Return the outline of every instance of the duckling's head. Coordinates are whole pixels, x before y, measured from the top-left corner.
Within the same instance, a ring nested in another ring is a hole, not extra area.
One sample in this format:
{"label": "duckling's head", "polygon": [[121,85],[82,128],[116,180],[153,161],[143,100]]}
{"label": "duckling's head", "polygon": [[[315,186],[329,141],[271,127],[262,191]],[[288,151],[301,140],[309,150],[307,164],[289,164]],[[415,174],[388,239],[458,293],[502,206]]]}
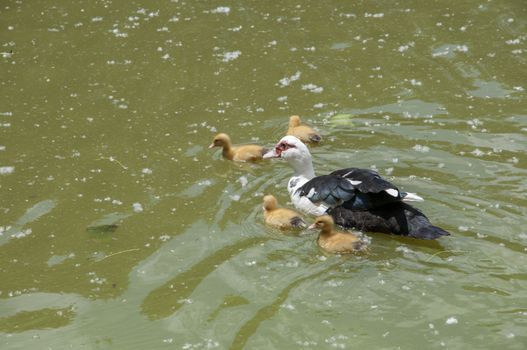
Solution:
{"label": "duckling's head", "polygon": [[215,136],[212,142],[209,146],[208,148],[219,147],[231,146],[231,141],[229,136],[228,135],[224,133],[220,133]]}
{"label": "duckling's head", "polygon": [[267,211],[273,210],[277,208],[277,202],[276,198],[272,195],[265,195],[263,199],[263,209]]}
{"label": "duckling's head", "polygon": [[294,115],[290,117],[289,122],[289,127],[296,127],[300,125],[300,117],[298,115]]}
{"label": "duckling's head", "polygon": [[320,216],[316,218],[314,223],[307,228],[312,229],[319,229],[324,232],[331,232],[331,229],[332,231],[334,225],[334,221],[331,216],[327,215],[323,215],[325,216]]}

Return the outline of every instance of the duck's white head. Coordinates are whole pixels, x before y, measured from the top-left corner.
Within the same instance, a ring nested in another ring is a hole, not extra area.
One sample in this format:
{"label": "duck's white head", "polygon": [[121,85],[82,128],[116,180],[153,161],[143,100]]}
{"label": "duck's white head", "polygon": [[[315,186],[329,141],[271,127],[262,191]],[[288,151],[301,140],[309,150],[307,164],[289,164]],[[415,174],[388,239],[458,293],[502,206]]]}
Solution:
{"label": "duck's white head", "polygon": [[274,148],[265,154],[262,158],[283,158],[293,167],[296,176],[302,175],[310,179],[310,178],[314,177],[314,173],[312,163],[312,158],[308,148],[304,143],[294,136],[289,135],[284,137],[276,144]]}

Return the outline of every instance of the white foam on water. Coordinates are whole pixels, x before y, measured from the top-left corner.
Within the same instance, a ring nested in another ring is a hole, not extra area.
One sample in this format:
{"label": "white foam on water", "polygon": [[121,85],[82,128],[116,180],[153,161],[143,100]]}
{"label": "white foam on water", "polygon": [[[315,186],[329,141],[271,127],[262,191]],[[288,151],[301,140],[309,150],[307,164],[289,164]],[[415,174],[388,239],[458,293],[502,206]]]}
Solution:
{"label": "white foam on water", "polygon": [[241,51],[237,50],[236,51],[226,52],[223,55],[222,61],[224,62],[228,62],[232,61],[236,59],[242,54]]}
{"label": "white foam on water", "polygon": [[298,71],[289,77],[285,77],[279,80],[281,87],[289,86],[292,82],[299,80],[301,76],[301,72],[299,71]]}
{"label": "white foam on water", "polygon": [[229,8],[231,7],[224,6],[220,6],[216,8],[212,10],[211,9],[211,13],[220,14],[229,14],[231,9]]}
{"label": "white foam on water", "polygon": [[15,168],[13,167],[15,166],[4,166],[0,167],[0,175],[5,175],[13,173]]}
{"label": "white foam on water", "polygon": [[141,204],[142,203],[135,202],[137,203],[133,203],[132,208],[133,206],[133,211],[137,213],[142,212],[143,212],[143,208]]}
{"label": "white foam on water", "polygon": [[445,322],[445,324],[449,325],[453,325],[458,324],[458,322],[457,318],[452,316],[453,317],[449,317]]}

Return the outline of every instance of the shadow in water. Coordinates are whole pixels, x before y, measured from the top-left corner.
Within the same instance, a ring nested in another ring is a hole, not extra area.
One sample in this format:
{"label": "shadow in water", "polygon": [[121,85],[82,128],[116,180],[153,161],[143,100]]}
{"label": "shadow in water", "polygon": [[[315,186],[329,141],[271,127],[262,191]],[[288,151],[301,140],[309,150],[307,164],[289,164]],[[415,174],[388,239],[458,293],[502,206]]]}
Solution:
{"label": "shadow in water", "polygon": [[243,250],[254,246],[264,242],[270,239],[269,237],[261,236],[245,239],[220,249],[203,260],[194,265],[188,270],[178,275],[164,284],[164,285],[150,292],[141,304],[141,311],[152,320],[164,318],[171,315],[184,305],[184,299],[188,298],[205,277],[215,270],[218,266]]}
{"label": "shadow in water", "polygon": [[341,264],[341,261],[338,262],[318,272],[297,279],[284,288],[278,295],[272,303],[260,308],[252,318],[243,324],[236,334],[232,343],[229,349],[232,350],[239,350],[244,349],[247,342],[252,335],[256,333],[261,323],[271,318],[275,315],[289,295],[290,291],[298,286],[303,282],[309,279],[315,278],[331,270],[337,265]]}

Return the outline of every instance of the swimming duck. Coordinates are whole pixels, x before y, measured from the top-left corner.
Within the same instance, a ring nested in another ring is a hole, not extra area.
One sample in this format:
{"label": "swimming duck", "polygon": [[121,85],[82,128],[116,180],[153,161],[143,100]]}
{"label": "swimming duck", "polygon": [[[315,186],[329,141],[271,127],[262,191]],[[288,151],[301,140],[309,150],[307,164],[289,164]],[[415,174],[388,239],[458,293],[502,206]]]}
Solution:
{"label": "swimming duck", "polygon": [[334,222],[331,216],[327,215],[317,217],[314,223],[307,228],[312,229],[320,229],[320,233],[317,242],[320,247],[326,251],[332,253],[350,253],[360,251],[364,251],[367,247],[366,243],[357,236],[351,233],[347,233],[334,230]]}
{"label": "swimming duck", "polygon": [[402,192],[395,186],[379,176],[377,172],[368,169],[350,168],[338,170],[326,175],[316,177],[313,168],[311,155],[306,145],[294,136],[285,136],[276,145],[274,149],[265,154],[263,158],[284,158],[294,170],[294,174],[288,182],[288,190],[292,201],[296,208],[312,215],[319,216],[327,214],[331,215],[336,223],[347,228],[354,228],[364,231],[382,232],[424,239],[433,239],[449,234],[447,231],[432,225],[423,213],[404,202],[413,201],[422,201],[423,199],[415,194]]}
{"label": "swimming duck", "polygon": [[218,147],[222,147],[222,154],[224,158],[235,161],[254,161],[262,159],[263,155],[267,150],[261,146],[257,145],[247,145],[233,146],[230,137],[224,133],[220,133],[214,137],[213,141],[208,148]]}
{"label": "swimming duck", "polygon": [[264,218],[266,224],[282,229],[303,228],[307,227],[307,225],[302,217],[302,215],[295,211],[290,209],[284,208],[278,208],[277,200],[274,196],[270,195],[266,195],[263,199]]}
{"label": "swimming duck", "polygon": [[295,136],[299,139],[304,142],[308,142],[317,143],[321,141],[322,139],[319,133],[318,133],[312,128],[306,125],[301,125],[301,121],[299,115],[294,115],[290,117],[289,124],[289,129],[288,127],[287,135]]}

